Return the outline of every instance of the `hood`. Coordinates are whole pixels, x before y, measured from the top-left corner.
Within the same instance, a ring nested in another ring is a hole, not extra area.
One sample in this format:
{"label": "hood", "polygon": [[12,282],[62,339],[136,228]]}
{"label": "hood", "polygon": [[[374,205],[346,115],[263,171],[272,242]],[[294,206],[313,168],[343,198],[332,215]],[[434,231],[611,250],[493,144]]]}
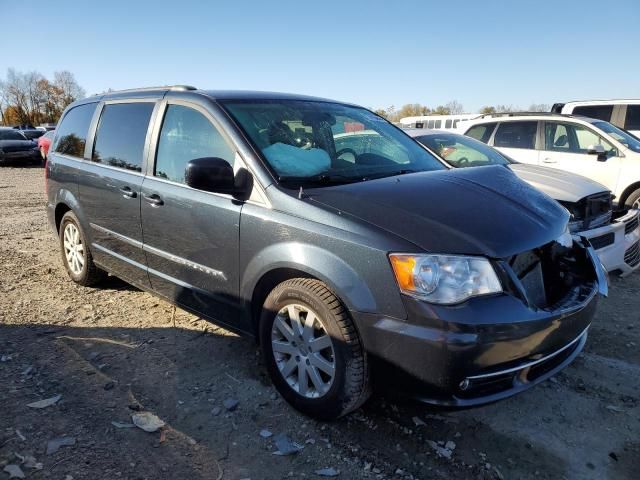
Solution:
{"label": "hood", "polygon": [[571,202],[577,202],[590,195],[609,191],[604,185],[577,174],[564,171],[553,168],[515,163],[508,167],[521,179],[558,201]]}
{"label": "hood", "polygon": [[0,140],[0,147],[6,152],[12,152],[28,150],[36,147],[36,143],[31,140]]}
{"label": "hood", "polygon": [[481,167],[417,173],[350,184],[307,190],[311,202],[351,215],[405,239],[426,251],[436,253],[480,255],[496,258],[505,258],[543,245],[561,236],[565,231],[569,217],[568,211],[552,199],[517,178],[509,169],[502,166]]}

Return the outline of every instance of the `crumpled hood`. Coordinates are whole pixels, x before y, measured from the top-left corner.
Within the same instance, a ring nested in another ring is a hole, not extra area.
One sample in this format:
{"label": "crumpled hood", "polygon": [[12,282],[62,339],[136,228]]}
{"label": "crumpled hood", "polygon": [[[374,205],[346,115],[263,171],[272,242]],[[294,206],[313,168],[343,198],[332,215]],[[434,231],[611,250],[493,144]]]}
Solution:
{"label": "crumpled hood", "polygon": [[508,167],[521,179],[558,201],[571,202],[577,202],[587,196],[608,191],[609,191],[605,186],[590,179],[574,173],[567,172],[552,168],[525,164],[512,164]]}
{"label": "crumpled hood", "polygon": [[565,230],[569,217],[567,210],[549,197],[520,180],[507,168],[500,166],[481,167],[418,173],[306,191],[310,201],[351,215],[405,239],[428,252],[439,253],[482,255],[495,258],[503,258],[541,246],[561,236]]}

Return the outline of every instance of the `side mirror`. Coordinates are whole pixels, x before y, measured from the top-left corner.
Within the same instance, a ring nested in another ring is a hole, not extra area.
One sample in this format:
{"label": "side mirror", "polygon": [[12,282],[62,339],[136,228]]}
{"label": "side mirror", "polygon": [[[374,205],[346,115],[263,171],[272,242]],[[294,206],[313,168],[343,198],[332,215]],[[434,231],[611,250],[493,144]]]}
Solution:
{"label": "side mirror", "polygon": [[251,192],[252,178],[248,171],[241,169],[234,175],[233,167],[225,160],[217,157],[205,157],[191,160],[188,162],[185,170],[185,183],[192,188],[210,192],[230,194],[244,199],[245,195]]}
{"label": "side mirror", "polygon": [[597,160],[600,161],[605,161],[608,159],[607,154],[603,146],[599,144],[595,145],[589,145],[587,148],[587,154],[593,155],[597,155]]}

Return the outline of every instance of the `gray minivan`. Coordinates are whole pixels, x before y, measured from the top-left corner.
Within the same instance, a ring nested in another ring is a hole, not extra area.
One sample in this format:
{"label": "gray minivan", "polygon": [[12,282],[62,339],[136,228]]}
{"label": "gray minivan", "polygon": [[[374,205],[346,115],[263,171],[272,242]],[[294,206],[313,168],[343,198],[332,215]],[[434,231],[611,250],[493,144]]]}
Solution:
{"label": "gray minivan", "polygon": [[[71,279],[84,286],[95,285],[108,272],[204,318],[259,339],[267,368],[277,389],[295,408],[319,418],[334,418],[354,410],[369,397],[372,375],[386,373],[384,381],[406,379],[417,398],[440,405],[463,406],[481,404],[513,395],[553,375],[572,361],[584,346],[599,294],[606,293],[607,277],[588,242],[572,240],[567,227],[569,213],[558,203],[519,180],[510,170],[500,167],[448,170],[424,148],[381,117],[358,106],[305,96],[256,92],[203,91],[181,86],[114,92],[70,104],[59,123],[46,166],[49,220],[59,239],[62,259]],[[363,140],[345,143],[345,139],[356,132]]]}

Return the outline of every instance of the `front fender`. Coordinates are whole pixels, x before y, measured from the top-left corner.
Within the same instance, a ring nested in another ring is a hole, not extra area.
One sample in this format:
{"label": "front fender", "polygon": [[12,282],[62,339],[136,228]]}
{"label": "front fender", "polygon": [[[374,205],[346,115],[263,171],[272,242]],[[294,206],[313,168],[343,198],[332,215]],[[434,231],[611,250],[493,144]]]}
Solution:
{"label": "front fender", "polygon": [[296,269],[321,280],[342,299],[348,309],[364,312],[378,312],[378,305],[374,296],[367,285],[354,269],[341,258],[331,252],[310,244],[295,242],[284,242],[278,244],[270,245],[254,255],[243,272],[240,289],[241,297],[247,301],[251,301],[254,289],[262,277],[275,269],[284,268]]}

